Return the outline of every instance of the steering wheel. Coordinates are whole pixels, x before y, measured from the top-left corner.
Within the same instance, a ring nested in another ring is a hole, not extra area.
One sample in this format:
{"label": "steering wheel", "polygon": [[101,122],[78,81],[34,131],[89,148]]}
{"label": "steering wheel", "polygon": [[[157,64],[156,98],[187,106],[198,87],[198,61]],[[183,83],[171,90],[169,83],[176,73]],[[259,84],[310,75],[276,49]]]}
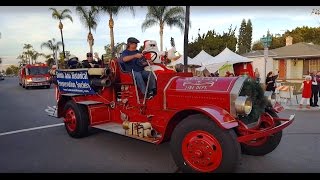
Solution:
{"label": "steering wheel", "polygon": [[150,61],[153,62],[157,59],[158,55],[158,53],[154,51],[145,51],[144,53],[143,51],[143,56],[144,60],[147,60],[147,58],[145,57],[147,53],[152,53],[153,55],[151,57]]}

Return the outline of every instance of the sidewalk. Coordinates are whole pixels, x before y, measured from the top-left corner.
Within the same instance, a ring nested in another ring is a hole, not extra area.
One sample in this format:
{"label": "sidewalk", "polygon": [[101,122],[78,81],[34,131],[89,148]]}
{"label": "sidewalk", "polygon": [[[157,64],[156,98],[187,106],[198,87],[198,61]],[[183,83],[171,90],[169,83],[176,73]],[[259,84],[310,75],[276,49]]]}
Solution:
{"label": "sidewalk", "polygon": [[[304,106],[303,104],[303,108],[301,108],[300,110],[299,105],[301,98],[301,94],[297,96],[298,101],[298,105],[296,99],[296,97],[294,96],[290,99],[286,100],[288,99],[281,99],[278,97],[277,96],[277,101],[286,109],[290,110],[305,111],[319,111],[320,113],[320,107],[314,107],[310,107],[310,109],[307,109],[305,104]],[[320,102],[319,100],[318,105],[320,106]],[[318,99],[320,100],[320,98]]]}

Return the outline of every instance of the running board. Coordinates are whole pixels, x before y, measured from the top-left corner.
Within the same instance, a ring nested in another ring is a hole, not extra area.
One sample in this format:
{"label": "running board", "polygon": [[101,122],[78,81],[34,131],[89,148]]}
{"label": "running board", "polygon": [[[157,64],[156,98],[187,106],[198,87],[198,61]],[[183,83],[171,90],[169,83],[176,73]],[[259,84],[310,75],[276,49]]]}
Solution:
{"label": "running board", "polygon": [[155,138],[147,138],[149,137],[142,138],[137,136],[126,134],[124,128],[123,130],[122,124],[115,123],[111,122],[107,123],[92,126],[92,127],[106,131],[111,132],[125,136],[129,137],[143,141],[155,144],[159,141],[160,138],[159,137]]}

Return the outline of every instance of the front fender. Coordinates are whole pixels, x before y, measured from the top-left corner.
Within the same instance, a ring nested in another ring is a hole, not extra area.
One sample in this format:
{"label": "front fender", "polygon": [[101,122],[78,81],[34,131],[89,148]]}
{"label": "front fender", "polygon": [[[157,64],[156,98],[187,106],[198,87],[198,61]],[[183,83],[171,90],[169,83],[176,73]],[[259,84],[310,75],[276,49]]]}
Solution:
{"label": "front fender", "polygon": [[229,113],[225,110],[219,107],[215,106],[195,106],[197,107],[192,107],[185,109],[179,111],[174,114],[176,114],[183,111],[194,111],[198,112],[207,116],[213,121],[220,127],[224,129],[230,129],[234,127],[238,126],[238,123],[234,117]]}

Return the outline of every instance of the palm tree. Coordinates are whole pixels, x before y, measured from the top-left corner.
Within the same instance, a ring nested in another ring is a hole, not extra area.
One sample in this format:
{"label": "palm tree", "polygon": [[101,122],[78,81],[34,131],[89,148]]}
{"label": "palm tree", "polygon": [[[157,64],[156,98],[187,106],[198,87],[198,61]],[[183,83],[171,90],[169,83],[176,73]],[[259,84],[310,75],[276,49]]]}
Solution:
{"label": "palm tree", "polygon": [[30,56],[32,53],[33,46],[30,44],[24,44],[24,45],[23,49],[27,51],[23,52],[23,53],[28,61],[29,65],[30,64],[31,58],[31,56]]}
{"label": "palm tree", "polygon": [[52,18],[55,19],[59,20],[59,27],[61,35],[63,50],[63,55],[65,59],[65,50],[64,46],[63,33],[62,31],[63,27],[62,20],[65,19],[69,19],[72,23],[73,21],[73,20],[70,14],[71,14],[71,11],[69,9],[65,9],[61,11],[56,10],[58,9],[53,8],[49,8],[49,10],[52,10]]}
{"label": "palm tree", "polygon": [[134,15],[134,7],[132,6],[100,6],[100,10],[101,10],[109,15],[109,20],[110,36],[111,44],[110,42],[111,47],[112,57],[113,59],[115,56],[115,52],[114,47],[115,49],[114,38],[114,34],[113,30],[114,26],[113,16],[114,16],[118,15],[121,9],[125,9],[129,8],[133,15]]}
{"label": "palm tree", "polygon": [[21,67],[23,64],[27,64],[28,62],[28,61],[25,55],[24,54],[23,52],[22,54],[17,57],[16,59],[20,59],[22,61],[17,62],[20,64]]}
{"label": "palm tree", "polygon": [[184,29],[185,13],[184,9],[181,7],[174,7],[170,8],[167,6],[148,6],[148,13],[147,11],[146,17],[141,27],[143,31],[155,25],[159,25],[160,27],[160,49],[162,52],[163,48],[163,34],[164,26],[167,25],[170,27],[176,26],[177,27],[183,32]]}
{"label": "palm tree", "polygon": [[32,50],[31,58],[33,62],[34,60],[34,63],[38,63],[37,62],[36,60],[41,56],[45,56],[44,55],[43,53],[40,53],[34,50],[33,52]]}
{"label": "palm tree", "polygon": [[41,49],[44,48],[48,49],[48,50],[52,51],[52,57],[55,59],[57,59],[56,55],[59,50],[61,49],[58,47],[62,45],[62,42],[60,41],[56,42],[55,38],[51,39],[53,40],[48,40],[47,42],[43,42],[41,45]]}
{"label": "palm tree", "polygon": [[50,67],[52,67],[53,64],[54,66],[55,61],[53,57],[52,59],[52,54],[47,54],[49,55],[43,54],[42,55],[46,60],[45,59],[46,64]]}
{"label": "palm tree", "polygon": [[77,5],[76,10],[80,17],[81,22],[82,22],[86,29],[87,27],[89,31],[87,38],[88,44],[89,42],[90,52],[93,53],[92,47],[94,44],[94,40],[93,36],[91,32],[91,30],[93,30],[95,31],[97,27],[98,15],[98,11],[97,7],[93,6],[92,5],[90,9],[88,9],[82,6],[78,6]]}

